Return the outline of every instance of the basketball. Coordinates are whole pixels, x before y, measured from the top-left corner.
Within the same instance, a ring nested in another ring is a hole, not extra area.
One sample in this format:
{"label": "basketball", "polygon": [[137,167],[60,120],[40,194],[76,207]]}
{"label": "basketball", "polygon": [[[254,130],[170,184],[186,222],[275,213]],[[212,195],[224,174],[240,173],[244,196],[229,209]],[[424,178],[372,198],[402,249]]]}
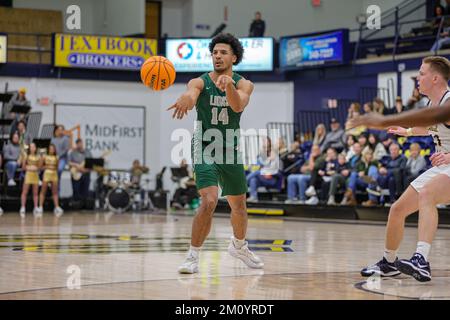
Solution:
{"label": "basketball", "polygon": [[172,62],[166,58],[162,56],[152,56],[145,61],[140,70],[141,79],[144,85],[156,91],[164,90],[170,87],[174,82],[176,76],[176,72],[174,66]]}

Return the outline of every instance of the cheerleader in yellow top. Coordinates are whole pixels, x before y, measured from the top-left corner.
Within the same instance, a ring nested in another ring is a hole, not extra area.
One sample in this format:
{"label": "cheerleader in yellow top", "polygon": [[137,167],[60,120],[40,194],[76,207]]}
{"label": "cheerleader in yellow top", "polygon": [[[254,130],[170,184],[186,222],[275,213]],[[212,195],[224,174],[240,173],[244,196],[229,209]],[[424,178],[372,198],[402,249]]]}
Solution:
{"label": "cheerleader in yellow top", "polygon": [[25,180],[23,186],[21,198],[21,203],[20,214],[23,219],[25,216],[25,211],[27,195],[31,185],[32,188],[34,208],[33,213],[35,215],[39,215],[38,200],[39,177],[40,157],[37,153],[37,148],[35,144],[31,142],[29,149],[28,154],[24,156],[22,163],[22,169],[26,172],[25,176]]}
{"label": "cheerleader in yellow top", "polygon": [[48,149],[48,154],[41,158],[41,167],[44,169],[43,182],[40,194],[40,203],[39,212],[43,212],[43,207],[48,186],[48,184],[51,184],[52,195],[54,204],[54,214],[59,217],[63,214],[63,209],[59,206],[58,189],[58,158],[56,154],[56,146],[51,143]]}

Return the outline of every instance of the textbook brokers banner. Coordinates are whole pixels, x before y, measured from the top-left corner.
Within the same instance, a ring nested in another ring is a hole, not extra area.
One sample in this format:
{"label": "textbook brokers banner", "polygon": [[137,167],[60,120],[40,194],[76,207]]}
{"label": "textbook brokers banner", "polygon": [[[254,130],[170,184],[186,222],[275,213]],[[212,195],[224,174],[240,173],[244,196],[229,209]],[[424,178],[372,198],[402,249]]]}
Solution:
{"label": "textbook brokers banner", "polygon": [[84,35],[55,34],[54,45],[54,66],[59,67],[93,68],[98,69],[125,70],[139,70],[141,65],[150,57],[157,54],[157,40],[151,39],[130,38],[118,37],[108,37]]}

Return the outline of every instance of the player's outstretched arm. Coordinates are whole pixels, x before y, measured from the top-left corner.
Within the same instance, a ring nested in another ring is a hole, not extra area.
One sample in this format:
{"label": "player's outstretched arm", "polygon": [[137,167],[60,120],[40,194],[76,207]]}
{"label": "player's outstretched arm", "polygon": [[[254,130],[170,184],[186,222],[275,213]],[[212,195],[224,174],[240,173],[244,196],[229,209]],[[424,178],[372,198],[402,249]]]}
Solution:
{"label": "player's outstretched arm", "polygon": [[238,113],[243,111],[248,104],[252,93],[254,88],[254,86],[252,82],[246,79],[242,79],[238,82],[237,87],[234,86],[234,82],[231,77],[226,75],[222,75],[217,78],[216,85],[220,90],[227,92],[226,93],[227,100],[229,104],[233,111]]}
{"label": "player's outstretched arm", "polygon": [[174,110],[172,118],[182,119],[186,115],[188,111],[193,109],[203,88],[204,84],[203,80],[199,78],[194,78],[188,82],[187,86],[187,90],[182,94],[172,106],[166,110]]}
{"label": "player's outstretched arm", "polygon": [[446,104],[441,107],[423,108],[425,109],[407,111],[396,115],[383,116],[379,114],[373,113],[367,114],[350,120],[347,124],[348,129],[360,126],[365,126],[376,129],[384,129],[392,126],[415,127],[425,127],[440,123],[447,123],[450,119],[450,104]]}

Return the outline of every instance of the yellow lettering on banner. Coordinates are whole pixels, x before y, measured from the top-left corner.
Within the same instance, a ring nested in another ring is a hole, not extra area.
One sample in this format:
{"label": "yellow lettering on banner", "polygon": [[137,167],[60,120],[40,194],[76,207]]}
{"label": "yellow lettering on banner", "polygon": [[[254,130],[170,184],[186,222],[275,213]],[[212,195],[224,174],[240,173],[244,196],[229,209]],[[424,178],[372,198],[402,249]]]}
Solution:
{"label": "yellow lettering on banner", "polygon": [[55,34],[54,57],[54,65],[57,67],[85,67],[115,69],[139,69],[141,63],[150,57],[157,54],[157,40],[153,39],[143,39],[119,37],[61,34]]}

